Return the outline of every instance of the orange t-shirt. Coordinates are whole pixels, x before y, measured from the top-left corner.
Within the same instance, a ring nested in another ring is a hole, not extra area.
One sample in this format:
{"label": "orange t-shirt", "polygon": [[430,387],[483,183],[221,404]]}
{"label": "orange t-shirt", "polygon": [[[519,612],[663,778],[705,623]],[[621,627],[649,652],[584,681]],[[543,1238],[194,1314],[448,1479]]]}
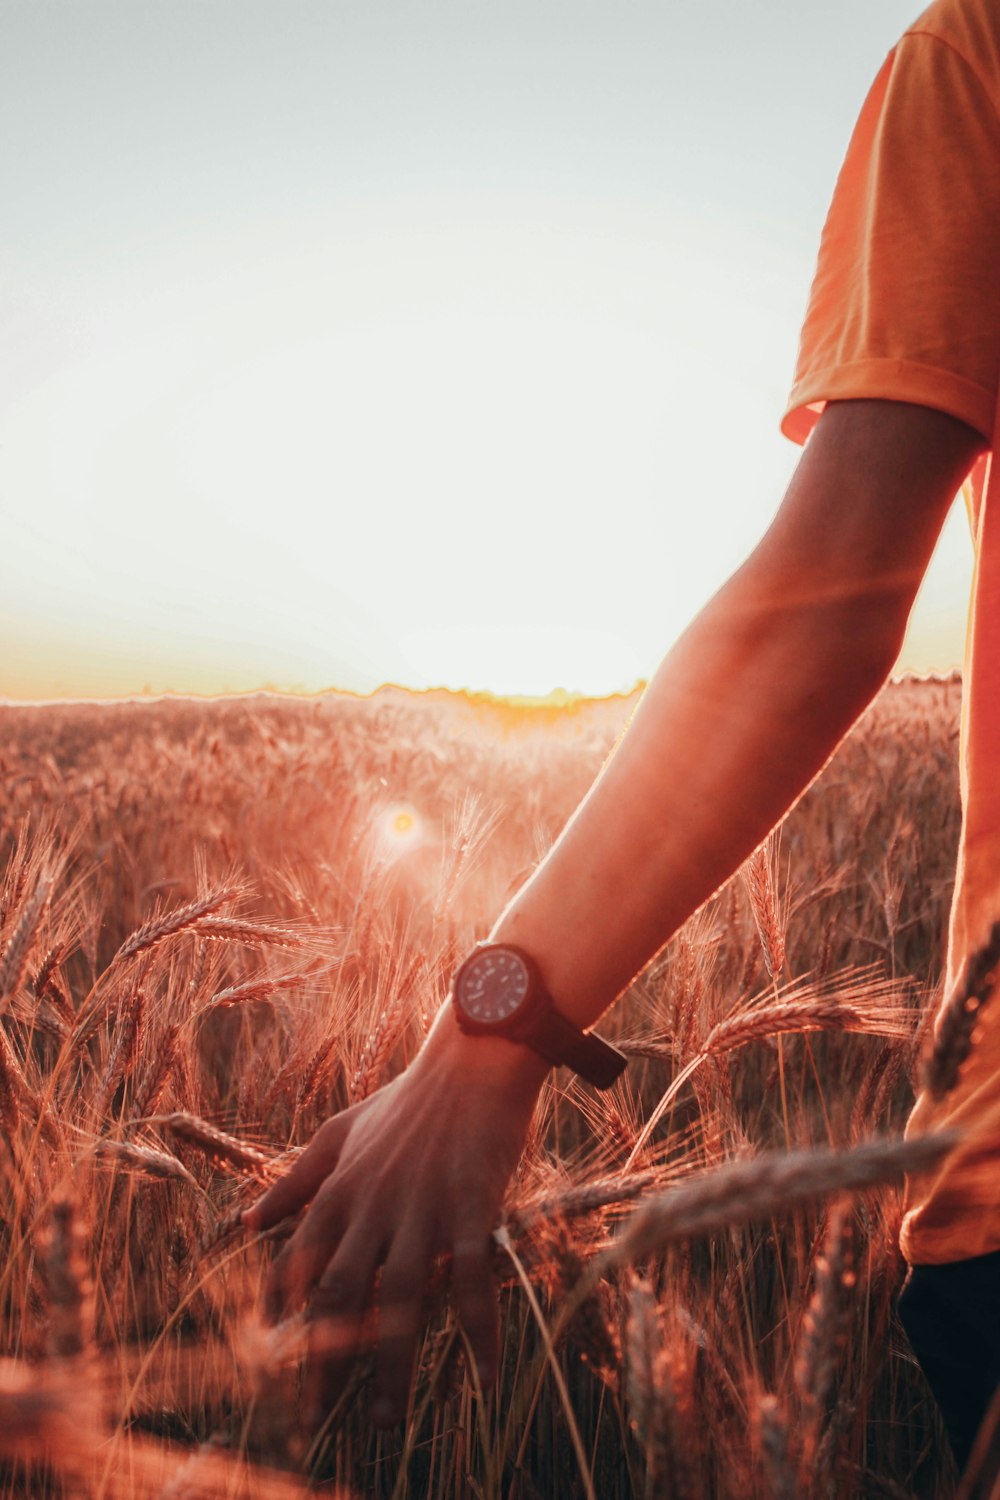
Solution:
{"label": "orange t-shirt", "polygon": [[[792,391],[781,430],[803,443],[827,400],[867,398],[902,400],[939,409],[968,423],[1000,451],[1000,0],[938,0],[910,28],[886,60],[864,104],[842,168],[823,234]],[[960,748],[963,825],[950,923],[945,994],[954,986],[966,956],[980,946],[1000,914],[1000,457],[978,462],[966,491],[976,559],[966,647]],[[1000,994],[987,1006],[958,1086],[941,1104],[919,1095],[906,1132],[953,1125],[963,1130],[963,1143],[938,1171],[909,1182],[900,1248],[912,1263],[934,1264],[1000,1250]]]}

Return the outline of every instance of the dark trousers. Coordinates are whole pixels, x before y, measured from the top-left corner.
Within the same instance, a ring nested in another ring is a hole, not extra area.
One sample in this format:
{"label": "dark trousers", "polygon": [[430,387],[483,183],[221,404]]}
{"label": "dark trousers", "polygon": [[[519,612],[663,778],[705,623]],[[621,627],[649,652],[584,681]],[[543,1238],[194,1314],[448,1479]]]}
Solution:
{"label": "dark trousers", "polygon": [[1000,1250],[987,1255],[940,1265],[911,1266],[898,1301],[899,1317],[942,1413],[949,1439],[960,1471],[965,1468],[981,1423],[1000,1383]]}

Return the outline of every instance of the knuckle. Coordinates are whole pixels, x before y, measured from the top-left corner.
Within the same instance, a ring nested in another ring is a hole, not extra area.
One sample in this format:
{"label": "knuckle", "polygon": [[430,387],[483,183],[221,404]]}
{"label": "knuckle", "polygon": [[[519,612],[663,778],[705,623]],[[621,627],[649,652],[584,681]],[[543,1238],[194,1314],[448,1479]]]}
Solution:
{"label": "knuckle", "polygon": [[492,1280],[487,1267],[481,1263],[476,1269],[467,1267],[465,1274],[456,1275],[453,1279],[454,1301],[461,1320],[468,1331],[474,1330],[478,1333],[492,1326],[495,1304]]}
{"label": "knuckle", "polygon": [[293,1266],[293,1256],[287,1245],[273,1260],[267,1273],[265,1281],[265,1287],[268,1295],[281,1296],[289,1280]]}
{"label": "knuckle", "polygon": [[286,1245],[276,1254],[271,1263],[267,1276],[267,1286],[274,1287],[280,1285],[286,1275],[290,1258],[289,1247]]}
{"label": "knuckle", "polygon": [[486,1326],[490,1317],[490,1306],[484,1295],[477,1290],[457,1295],[455,1299],[455,1306],[460,1320],[467,1330],[480,1330]]}
{"label": "knuckle", "polygon": [[337,1312],[350,1305],[355,1299],[355,1283],[345,1272],[338,1270],[325,1273],[313,1290],[310,1300],[310,1314],[315,1317],[322,1317]]}
{"label": "knuckle", "polygon": [[478,1347],[488,1338],[492,1324],[491,1309],[481,1300],[459,1301],[456,1308],[459,1320],[474,1347]]}
{"label": "knuckle", "polygon": [[328,1180],[321,1189],[290,1244],[300,1253],[315,1254],[326,1246],[330,1246],[340,1217],[337,1186]]}
{"label": "knuckle", "polygon": [[327,1221],[336,1214],[343,1187],[343,1176],[335,1168],[324,1179],[317,1189],[308,1217],[307,1222]]}
{"label": "knuckle", "polygon": [[390,1341],[407,1340],[413,1335],[419,1323],[420,1315],[420,1302],[410,1291],[395,1290],[387,1295],[384,1290],[380,1297],[378,1309],[378,1331],[380,1342]]}
{"label": "knuckle", "polygon": [[410,1259],[386,1264],[383,1269],[380,1284],[380,1301],[408,1299],[419,1296],[426,1279],[426,1271],[423,1260]]}
{"label": "knuckle", "polygon": [[308,1355],[311,1368],[316,1372],[329,1371],[343,1361],[350,1360],[357,1346],[361,1324],[358,1317],[341,1312],[317,1320],[310,1325]]}
{"label": "knuckle", "polygon": [[491,1266],[487,1239],[478,1236],[458,1239],[453,1246],[452,1257],[453,1275],[457,1283],[475,1285],[488,1281]]}

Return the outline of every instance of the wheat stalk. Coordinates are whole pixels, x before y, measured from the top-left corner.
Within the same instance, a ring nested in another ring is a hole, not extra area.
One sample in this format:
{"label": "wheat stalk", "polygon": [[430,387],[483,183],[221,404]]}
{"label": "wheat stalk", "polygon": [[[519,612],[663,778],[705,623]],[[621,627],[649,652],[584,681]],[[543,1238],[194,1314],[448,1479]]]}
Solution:
{"label": "wheat stalk", "polygon": [[11,1019],[31,1031],[46,1035],[61,1041],[68,1037],[69,1029],[62,1015],[48,998],[32,1005],[19,998],[11,1001],[7,1012]]}
{"label": "wheat stalk", "polygon": [[702,1493],[699,1472],[700,1433],[694,1393],[694,1356],[689,1345],[682,1342],[675,1336],[667,1339],[658,1359],[655,1372],[657,1394],[661,1409],[670,1487],[669,1494],[677,1500],[699,1500]]}
{"label": "wheat stalk", "polygon": [[211,940],[241,943],[247,946],[264,947],[300,948],[307,945],[316,935],[287,927],[233,917],[209,916],[195,921],[194,927],[199,935]]}
{"label": "wheat stalk", "polygon": [[936,1020],[932,1043],[925,1057],[922,1083],[934,1099],[942,1099],[957,1086],[961,1068],[971,1050],[974,1032],[982,1007],[993,995],[997,981],[996,970],[1000,962],[1000,920],[992,926],[987,943],[967,960],[952,994],[943,1004]]}
{"label": "wheat stalk", "polygon": [[31,986],[32,992],[37,999],[43,997],[56,972],[64,960],[69,949],[69,945],[64,942],[58,942],[50,947],[45,954],[33,979]]}
{"label": "wheat stalk", "polygon": [[363,1047],[350,1085],[349,1096],[352,1104],[362,1101],[378,1086],[384,1065],[396,1044],[405,1023],[405,1008],[408,995],[401,992],[380,1014]]}
{"label": "wheat stalk", "polygon": [[843,1493],[842,1478],[849,1465],[843,1450],[845,1439],[855,1415],[855,1405],[843,1396],[833,1396],[831,1400],[831,1405],[821,1438],[816,1448],[815,1460],[808,1470],[809,1481],[819,1500],[840,1500]]}
{"label": "wheat stalk", "polygon": [[13,1138],[17,1131],[23,1111],[28,1109],[31,1096],[23,1071],[2,1023],[0,1023],[0,1117],[9,1140]]}
{"label": "wheat stalk", "polygon": [[[339,1032],[331,1036],[325,1037],[315,1049],[303,1067],[296,1094],[296,1109],[300,1112],[305,1111],[313,1101],[322,1086],[341,1040]],[[268,1099],[273,1100],[269,1091]]]}
{"label": "wheat stalk", "polygon": [[650,1170],[593,1180],[538,1199],[521,1202],[508,1214],[508,1222],[517,1233],[528,1232],[538,1223],[558,1215],[570,1219],[588,1214],[606,1207],[629,1202],[643,1195],[658,1179],[659,1174]]}
{"label": "wheat stalk", "polygon": [[54,877],[50,870],[44,869],[39,874],[31,895],[25,902],[0,961],[0,1006],[11,998],[21,983],[31,950],[32,942],[39,922],[50,900]]}
{"label": "wheat stalk", "polygon": [[832,1000],[817,999],[758,1007],[724,1018],[711,1029],[701,1049],[701,1056],[718,1055],[763,1038],[787,1033],[835,1030],[904,1036],[910,1033],[910,1012],[903,1009],[893,1012],[875,1008],[864,1010]]}
{"label": "wheat stalk", "polygon": [[[593,1288],[592,1293],[581,1301],[567,1330],[574,1338],[583,1359],[603,1383],[614,1387],[621,1361],[621,1352],[615,1324],[610,1314],[609,1300],[610,1289],[601,1282]],[[557,1217],[547,1220],[542,1241],[542,1259],[554,1290],[557,1295],[575,1286],[579,1282],[585,1263],[573,1241],[567,1222]]]}
{"label": "wheat stalk", "polygon": [[110,1053],[103,1080],[95,1096],[94,1105],[95,1112],[99,1118],[104,1116],[109,1110],[119,1085],[131,1075],[135,1067],[139,1052],[139,1041],[145,1010],[145,996],[141,989],[135,988],[120,1013],[115,1039]]}
{"label": "wheat stalk", "polygon": [[626,1388],[632,1427],[645,1453],[650,1488],[654,1488],[667,1469],[668,1457],[664,1432],[663,1407],[659,1397],[657,1370],[662,1347],[662,1331],[659,1309],[650,1282],[645,1278],[633,1276],[627,1291],[625,1332]]}
{"label": "wheat stalk", "polygon": [[[626,1170],[636,1160],[655,1128],[687,1082],[711,1055],[717,1055],[765,1036],[834,1028],[890,1035],[909,1035],[911,1012],[903,1007],[876,1004],[878,997],[897,993],[896,982],[871,980],[867,969],[841,974],[835,984],[821,986],[808,978],[794,982],[771,1004],[753,1006],[729,1015],[715,1025],[698,1051],[675,1076],[640,1131],[626,1163]],[[622,1043],[622,1050],[628,1052],[630,1043]]]}
{"label": "wheat stalk", "polygon": [[669,1243],[703,1236],[729,1226],[772,1217],[798,1205],[841,1191],[859,1191],[929,1169],[953,1149],[958,1138],[955,1132],[942,1132],[912,1140],[876,1139],[846,1151],[803,1149],[762,1155],[752,1160],[732,1163],[651,1198],[627,1221],[611,1244],[591,1262],[590,1276],[601,1277],[614,1267],[653,1254]]}
{"label": "wheat stalk", "polygon": [[213,994],[209,1002],[194,1014],[200,1016],[211,1010],[232,1007],[267,997],[279,990],[297,988],[317,977],[317,970],[271,976],[263,975],[236,985],[230,986]]}
{"label": "wheat stalk", "polygon": [[788,1417],[780,1400],[772,1394],[762,1394],[757,1397],[755,1415],[762,1470],[768,1487],[768,1500],[801,1500],[798,1478],[790,1458],[791,1440]]}
{"label": "wheat stalk", "polygon": [[769,976],[774,982],[783,972],[786,954],[784,929],[778,913],[771,867],[775,844],[773,833],[746,860],[740,871],[749,897]]}
{"label": "wheat stalk", "polygon": [[155,1178],[183,1182],[197,1187],[196,1180],[176,1157],[151,1147],[141,1145],[128,1141],[103,1139],[94,1142],[90,1149],[92,1155],[100,1162],[109,1162]]}
{"label": "wheat stalk", "polygon": [[201,919],[215,912],[223,905],[240,899],[245,892],[241,886],[220,887],[203,897],[174,909],[170,912],[151,918],[139,928],[121,945],[112,962],[127,960],[148,951],[169,937],[196,926]]}
{"label": "wheat stalk", "polygon": [[158,1104],[171,1077],[179,1052],[181,1026],[175,1023],[167,1027],[161,1035],[149,1061],[147,1069],[135,1093],[132,1108],[132,1119],[138,1120],[152,1113]]}
{"label": "wheat stalk", "polygon": [[93,1321],[92,1294],[84,1252],[84,1237],[80,1229],[75,1208],[68,1198],[60,1196],[52,1203],[49,1236],[45,1254],[45,1272],[49,1298],[48,1354],[55,1359],[70,1359],[82,1356],[90,1347]]}
{"label": "wheat stalk", "polygon": [[846,1295],[856,1284],[852,1212],[850,1203],[840,1202],[833,1209],[816,1267],[815,1287],[804,1317],[793,1373],[793,1381],[803,1416],[801,1455],[804,1476],[813,1468],[837,1373],[843,1354],[849,1327],[849,1304]]}
{"label": "wheat stalk", "polygon": [[[567,1427],[579,1468],[581,1482],[586,1500],[597,1500],[587,1458],[564,1377],[556,1359],[554,1333],[549,1330],[523,1264],[506,1229],[502,1227],[495,1231],[495,1241],[510,1258],[524,1291],[536,1323],[544,1348],[544,1356],[547,1360],[555,1383],[559,1392]],[[568,1320],[559,1319],[562,1326]]]}
{"label": "wheat stalk", "polygon": [[238,1172],[260,1175],[272,1164],[273,1156],[190,1113],[179,1111],[165,1115],[149,1117],[144,1123],[148,1125],[158,1125],[186,1144],[195,1148],[217,1163],[230,1165]]}
{"label": "wheat stalk", "polygon": [[[159,922],[152,922],[137,930],[116,953],[107,968],[98,976],[84,1000],[76,1016],[69,1046],[57,1067],[57,1073],[65,1057],[81,1056],[102,1024],[116,996],[109,982],[115,966],[122,957],[133,957],[154,947],[172,932],[183,930],[185,924],[179,920],[183,912],[190,911],[188,907],[178,909]],[[145,958],[134,981],[136,989],[141,988],[148,969],[148,962]],[[221,896],[223,900],[230,898],[227,892]]]}

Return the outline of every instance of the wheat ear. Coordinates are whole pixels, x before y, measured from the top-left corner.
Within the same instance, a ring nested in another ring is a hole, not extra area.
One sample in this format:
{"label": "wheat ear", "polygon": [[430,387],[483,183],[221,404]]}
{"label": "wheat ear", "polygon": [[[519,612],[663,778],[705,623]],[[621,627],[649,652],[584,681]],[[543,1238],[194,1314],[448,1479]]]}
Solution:
{"label": "wheat ear", "polygon": [[317,970],[273,976],[264,975],[224,989],[215,993],[207,1004],[195,1014],[201,1015],[210,1010],[232,1007],[267,997],[278,990],[297,988],[317,977]]}
{"label": "wheat ear", "polygon": [[271,1165],[272,1157],[258,1148],[218,1128],[201,1118],[187,1112],[178,1111],[166,1115],[150,1117],[145,1123],[162,1127],[178,1139],[200,1151],[214,1162],[229,1165],[238,1172],[259,1175]]}
{"label": "wheat ear", "polygon": [[806,1149],[766,1154],[751,1160],[731,1163],[668,1191],[652,1196],[626,1223],[608,1247],[591,1261],[589,1275],[597,1279],[616,1266],[653,1254],[668,1243],[707,1235],[729,1226],[772,1217],[798,1205],[839,1192],[858,1191],[929,1169],[953,1149],[959,1136],[954,1132],[942,1132],[910,1140],[876,1139],[846,1151]]}
{"label": "wheat ear", "polygon": [[99,1162],[109,1162],[151,1177],[182,1182],[197,1186],[196,1180],[176,1157],[153,1148],[125,1141],[102,1139],[95,1142],[91,1148],[93,1154]]}
{"label": "wheat ear", "polygon": [[115,961],[128,959],[147,951],[164,940],[196,925],[203,918],[217,911],[221,906],[238,899],[245,893],[240,886],[219,887],[204,897],[176,908],[172,911],[152,918],[137,929],[121,946],[115,956]]}
{"label": "wheat ear", "polygon": [[662,1349],[662,1328],[659,1309],[648,1278],[634,1276],[628,1288],[625,1332],[626,1388],[632,1427],[645,1453],[650,1482],[653,1487],[667,1468],[667,1456],[662,1423],[663,1413],[657,1389],[657,1368]]}
{"label": "wheat ear", "polygon": [[852,1210],[849,1202],[843,1201],[834,1206],[816,1265],[815,1286],[804,1317],[793,1373],[793,1379],[804,1419],[801,1455],[804,1475],[813,1468],[849,1329],[849,1293],[856,1283]]}
{"label": "wheat ear", "polygon": [[31,895],[25,903],[0,961],[0,1004],[10,998],[17,990],[23,978],[36,930],[50,898],[54,876],[47,870],[43,870],[39,875]]}
{"label": "wheat ear", "polygon": [[961,1068],[971,1050],[974,1032],[982,1007],[992,997],[997,981],[996,971],[1000,961],[1000,920],[992,926],[987,943],[968,959],[952,994],[943,1004],[935,1024],[933,1040],[924,1061],[922,1084],[934,1099],[941,1099],[954,1089],[958,1082]]}
{"label": "wheat ear", "polygon": [[145,1010],[145,997],[142,989],[135,989],[122,1008],[113,1045],[111,1050],[103,1079],[94,1100],[94,1112],[100,1120],[109,1110],[119,1085],[133,1073],[139,1053],[139,1042]]}
{"label": "wheat ear", "polygon": [[778,912],[771,867],[774,836],[770,835],[745,862],[740,871],[748,894],[768,973],[772,981],[777,980],[784,968],[786,953],[785,934]]}
{"label": "wheat ear", "polygon": [[49,1233],[45,1256],[45,1269],[49,1300],[48,1352],[54,1359],[78,1358],[90,1348],[93,1321],[92,1292],[84,1254],[84,1240],[73,1204],[66,1197],[58,1197],[52,1206]]}
{"label": "wheat ear", "polygon": [[762,1393],[757,1399],[755,1416],[761,1466],[768,1489],[768,1500],[800,1500],[800,1491],[797,1476],[790,1458],[791,1441],[787,1413],[777,1396]]}
{"label": "wheat ear", "polygon": [[641,1196],[657,1181],[657,1173],[650,1170],[590,1181],[554,1194],[550,1193],[534,1201],[520,1203],[508,1214],[511,1227],[518,1233],[528,1231],[541,1221],[557,1215],[570,1219],[585,1215],[606,1207],[632,1201]]}
{"label": "wheat ear", "polygon": [[313,935],[294,928],[278,926],[234,917],[209,916],[196,921],[195,928],[199,936],[218,941],[238,942],[247,946],[297,948],[307,945]]}

